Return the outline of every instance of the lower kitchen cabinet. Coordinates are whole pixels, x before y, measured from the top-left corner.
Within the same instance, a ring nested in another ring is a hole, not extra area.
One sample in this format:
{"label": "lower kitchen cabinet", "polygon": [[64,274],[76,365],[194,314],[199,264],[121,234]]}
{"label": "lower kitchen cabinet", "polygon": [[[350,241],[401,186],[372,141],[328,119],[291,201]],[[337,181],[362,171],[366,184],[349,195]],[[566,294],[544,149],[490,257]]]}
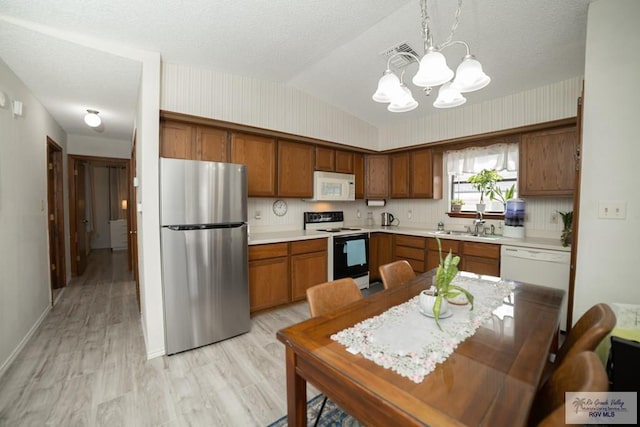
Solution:
{"label": "lower kitchen cabinet", "polygon": [[250,311],[252,312],[281,305],[290,302],[289,291],[289,268],[288,243],[279,243],[275,244],[270,244],[250,246],[248,251],[249,257],[249,277],[250,299]]}
{"label": "lower kitchen cabinet", "polygon": [[473,272],[473,273],[485,275],[500,276],[500,253],[501,245],[496,244],[473,242],[463,241],[462,248],[461,270]]}
{"label": "lower kitchen cabinet", "polygon": [[371,233],[369,243],[369,266],[370,282],[382,280],[381,279],[378,268],[382,265],[392,262],[394,260],[393,255],[393,235],[385,233]]}
{"label": "lower kitchen cabinet", "polygon": [[425,251],[426,245],[426,240],[424,237],[403,235],[394,235],[394,256],[395,260],[407,260],[416,274],[424,273],[425,269],[427,252]]}
{"label": "lower kitchen cabinet", "polygon": [[306,298],[306,289],[314,285],[327,281],[328,265],[327,240],[326,238],[249,246],[249,277],[250,299],[250,312],[254,312],[275,307]]}
{"label": "lower kitchen cabinet", "polygon": [[290,264],[291,294],[291,300],[295,301],[306,299],[306,290],[310,287],[327,281],[328,266],[327,239],[314,239],[301,241],[291,242],[290,253],[291,253]]}
{"label": "lower kitchen cabinet", "polygon": [[[436,238],[427,238],[427,253],[426,272],[434,268],[438,267],[440,261],[440,257],[438,245]],[[442,252],[443,260],[450,251],[454,256],[460,254],[460,241],[456,240],[444,239],[440,239],[442,247]]]}

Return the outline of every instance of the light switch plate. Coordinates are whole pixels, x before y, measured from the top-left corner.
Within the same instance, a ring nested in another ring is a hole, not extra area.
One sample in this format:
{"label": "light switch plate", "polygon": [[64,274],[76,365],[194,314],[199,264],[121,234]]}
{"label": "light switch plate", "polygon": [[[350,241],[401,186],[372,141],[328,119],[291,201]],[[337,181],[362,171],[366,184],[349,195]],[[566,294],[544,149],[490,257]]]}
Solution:
{"label": "light switch plate", "polygon": [[2,91],[0,91],[0,108],[4,108],[6,106],[7,102],[7,98],[6,94]]}
{"label": "light switch plate", "polygon": [[626,201],[599,201],[599,208],[598,217],[602,219],[626,219]]}

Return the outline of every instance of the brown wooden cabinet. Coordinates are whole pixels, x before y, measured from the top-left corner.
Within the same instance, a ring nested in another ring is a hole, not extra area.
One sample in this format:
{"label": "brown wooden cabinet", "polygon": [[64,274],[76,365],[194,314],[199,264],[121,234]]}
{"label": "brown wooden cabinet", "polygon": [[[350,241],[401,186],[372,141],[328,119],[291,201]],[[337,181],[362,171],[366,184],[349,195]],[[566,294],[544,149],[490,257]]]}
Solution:
{"label": "brown wooden cabinet", "polygon": [[191,159],[195,157],[193,151],[194,147],[195,126],[178,122],[166,121],[162,121],[160,128],[160,157],[184,159]]}
{"label": "brown wooden cabinet", "polygon": [[290,243],[290,256],[291,301],[295,301],[306,299],[306,290],[310,287],[327,281],[328,264],[327,239],[314,239],[312,240],[297,241]]}
{"label": "brown wooden cabinet", "polygon": [[390,173],[390,198],[408,198],[411,196],[410,185],[410,167],[409,152],[392,153],[389,157]]}
{"label": "brown wooden cabinet", "polygon": [[371,233],[369,243],[369,267],[370,281],[381,280],[378,268],[382,265],[389,263],[393,261],[393,237],[391,234],[383,233]]}
{"label": "brown wooden cabinet", "polygon": [[464,241],[462,242],[461,270],[472,272],[478,274],[500,276],[500,252],[501,246],[497,244]]}
{"label": "brown wooden cabinet", "polygon": [[165,157],[183,159],[226,162],[229,162],[229,135],[228,131],[208,126],[196,125],[173,121],[162,121],[160,128],[160,156]]}
{"label": "brown wooden cabinet", "polygon": [[[438,266],[440,262],[440,255],[437,240],[434,238],[427,238],[427,253],[426,272]],[[443,258],[451,251],[453,255],[460,255],[461,242],[457,240],[447,239],[440,239],[442,247],[442,252]]]}
{"label": "brown wooden cabinet", "polygon": [[353,158],[355,181],[355,195],[356,199],[364,199],[365,195],[365,158],[364,154],[360,153],[354,153]]}
{"label": "brown wooden cabinet", "polygon": [[276,195],[276,140],[272,138],[263,137],[255,135],[234,132],[231,137],[231,162],[247,165],[248,197],[264,197]]}
{"label": "brown wooden cabinet", "polygon": [[419,149],[417,150],[406,151],[395,153],[390,156],[390,194],[391,198],[433,198],[438,199],[442,197],[442,153],[435,153],[430,149]]}
{"label": "brown wooden cabinet", "polygon": [[309,144],[290,141],[278,140],[277,194],[281,197],[313,198],[313,174],[315,163],[315,147]]}
{"label": "brown wooden cabinet", "polygon": [[288,303],[290,300],[288,243],[278,243],[276,244],[269,244],[250,246],[248,251],[250,302],[250,311],[252,312]]}
{"label": "brown wooden cabinet", "polygon": [[389,185],[390,181],[389,176],[389,157],[386,155],[366,155],[365,162],[365,199],[387,199],[389,196]]}
{"label": "brown wooden cabinet", "polygon": [[332,148],[324,147],[320,146],[316,146],[315,161],[315,170],[324,171],[335,172],[335,150]]}
{"label": "brown wooden cabinet", "polygon": [[229,134],[227,131],[215,128],[202,126],[198,126],[196,130],[196,159],[205,161],[226,162],[230,162],[229,149]]}
{"label": "brown wooden cabinet", "polygon": [[254,312],[275,307],[295,301],[306,299],[306,289],[314,285],[327,281],[328,263],[327,238],[320,238],[308,240],[270,244],[253,245],[249,246],[249,277],[250,299],[250,312]]}
{"label": "brown wooden cabinet", "polygon": [[395,234],[394,237],[394,256],[395,260],[407,260],[417,275],[425,271],[427,254],[426,250],[426,240],[424,237]]}
{"label": "brown wooden cabinet", "polygon": [[442,198],[443,174],[442,153],[433,151],[432,149],[418,149],[410,152],[409,161],[410,159],[410,189],[412,198],[427,198],[438,199]]}
{"label": "brown wooden cabinet", "polygon": [[339,173],[343,173],[354,174],[354,157],[355,153],[350,151],[340,150],[335,150],[335,172]]}
{"label": "brown wooden cabinet", "polygon": [[574,192],[577,138],[577,130],[573,125],[572,127],[528,133],[522,135],[519,151],[519,196],[571,196]]}

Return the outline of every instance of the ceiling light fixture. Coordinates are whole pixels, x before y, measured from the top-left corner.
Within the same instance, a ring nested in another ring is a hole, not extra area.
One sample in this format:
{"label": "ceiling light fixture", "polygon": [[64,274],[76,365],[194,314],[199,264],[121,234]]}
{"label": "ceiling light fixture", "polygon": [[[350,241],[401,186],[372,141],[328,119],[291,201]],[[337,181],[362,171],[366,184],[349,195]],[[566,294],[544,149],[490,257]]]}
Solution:
{"label": "ceiling light fixture", "polygon": [[[482,66],[470,52],[467,42],[452,40],[455,32],[459,24],[462,5],[462,0],[458,0],[454,21],[448,38],[440,45],[434,45],[430,25],[427,0],[420,0],[422,20],[422,33],[424,41],[424,55],[421,59],[409,52],[398,52],[390,56],[387,61],[387,67],[379,81],[377,89],[372,98],[376,102],[389,103],[388,110],[392,112],[404,112],[414,110],[418,105],[410,91],[401,80],[390,68],[391,60],[400,55],[409,57],[419,64],[419,68],[412,80],[414,85],[424,88],[425,93],[429,95],[433,87],[442,85],[439,90],[438,96],[433,105],[437,108],[450,108],[459,106],[465,103],[466,99],[461,93],[476,91],[483,88],[489,84],[491,80],[483,71]],[[466,54],[457,68],[455,73],[447,66],[445,57],[440,51],[455,44],[463,45],[466,49]]]}
{"label": "ceiling light fixture", "polygon": [[100,111],[90,109],[86,109],[87,113],[84,117],[84,122],[85,122],[87,126],[94,128],[100,126],[102,122],[100,117],[98,116],[99,112]]}

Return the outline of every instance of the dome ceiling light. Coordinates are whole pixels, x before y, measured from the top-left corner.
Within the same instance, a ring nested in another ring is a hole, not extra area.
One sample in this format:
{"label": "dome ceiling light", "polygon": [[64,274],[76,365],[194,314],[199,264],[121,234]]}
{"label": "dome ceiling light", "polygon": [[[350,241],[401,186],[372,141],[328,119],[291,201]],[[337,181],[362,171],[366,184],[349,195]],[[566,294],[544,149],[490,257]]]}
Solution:
{"label": "dome ceiling light", "polygon": [[89,109],[87,109],[87,113],[84,117],[84,121],[86,125],[90,127],[95,128],[100,126],[102,122],[100,117],[98,116],[99,112],[100,111]]}
{"label": "dome ceiling light", "polygon": [[[418,71],[412,79],[413,84],[423,89],[428,96],[433,88],[442,85],[439,90],[437,100],[432,104],[437,108],[450,108],[459,106],[465,103],[467,99],[461,94],[482,89],[490,83],[490,77],[483,72],[482,65],[470,52],[468,44],[463,41],[454,41],[453,36],[459,24],[462,5],[462,0],[458,0],[454,21],[448,38],[440,45],[434,45],[430,25],[427,0],[420,0],[422,20],[422,33],[424,41],[424,55],[421,59],[411,52],[398,52],[390,56],[387,61],[387,67],[379,81],[377,89],[372,98],[375,102],[384,103],[389,103],[388,110],[392,112],[404,112],[414,110],[418,105],[410,90],[403,82],[390,68],[391,61],[398,56],[404,56],[414,59],[419,65]],[[446,60],[441,50],[457,44],[466,47],[466,53],[455,72],[447,65]]]}

